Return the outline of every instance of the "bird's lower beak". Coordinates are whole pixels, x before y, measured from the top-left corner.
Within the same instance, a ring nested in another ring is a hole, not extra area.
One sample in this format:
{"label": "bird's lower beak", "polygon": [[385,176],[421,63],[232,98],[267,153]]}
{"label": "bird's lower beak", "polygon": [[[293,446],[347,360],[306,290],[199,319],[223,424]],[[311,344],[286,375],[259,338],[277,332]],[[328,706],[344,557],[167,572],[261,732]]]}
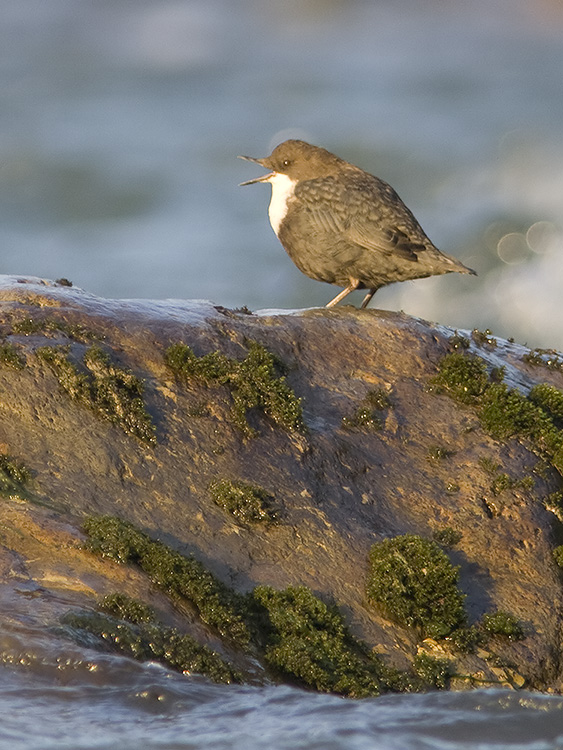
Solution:
{"label": "bird's lower beak", "polygon": [[[274,173],[270,172],[265,175],[240,183],[239,186],[242,186],[262,182],[266,182],[270,180]],[[263,159],[241,155],[237,158],[239,158],[256,163],[265,168],[269,168],[268,165],[264,164],[265,159]]]}

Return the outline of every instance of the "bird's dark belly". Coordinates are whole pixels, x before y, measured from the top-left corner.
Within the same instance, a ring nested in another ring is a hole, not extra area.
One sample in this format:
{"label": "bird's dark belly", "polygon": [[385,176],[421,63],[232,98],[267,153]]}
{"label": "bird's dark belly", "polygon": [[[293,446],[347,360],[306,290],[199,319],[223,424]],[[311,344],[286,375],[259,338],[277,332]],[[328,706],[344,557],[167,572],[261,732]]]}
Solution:
{"label": "bird's dark belly", "polygon": [[286,219],[282,222],[278,234],[278,238],[286,251],[299,270],[311,278],[328,283],[344,286],[348,285],[351,274],[364,255],[362,248],[347,242],[344,237],[339,234],[317,230],[308,225],[306,218],[293,214],[290,221]]}
{"label": "bird's dark belly", "polygon": [[345,287],[354,279],[360,282],[358,288],[377,288],[391,282],[399,281],[430,275],[420,263],[402,260],[388,253],[380,253],[349,241],[343,233],[322,230],[308,222],[306,212],[296,211],[286,217],[280,226],[278,237],[285,250],[301,272],[316,280]]}

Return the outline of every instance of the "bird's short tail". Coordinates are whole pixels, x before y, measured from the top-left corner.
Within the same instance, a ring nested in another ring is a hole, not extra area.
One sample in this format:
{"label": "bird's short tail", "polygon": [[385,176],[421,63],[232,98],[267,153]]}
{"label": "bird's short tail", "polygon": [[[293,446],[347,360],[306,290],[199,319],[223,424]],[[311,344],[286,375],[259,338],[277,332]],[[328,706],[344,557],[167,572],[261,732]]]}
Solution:
{"label": "bird's short tail", "polygon": [[462,264],[459,264],[463,266],[460,270],[461,273],[466,273],[468,274],[477,276],[478,275],[476,271]]}
{"label": "bird's short tail", "polygon": [[477,276],[478,275],[476,271],[466,266],[460,261],[458,259],[451,256],[446,256],[449,262],[454,266],[451,270],[455,272],[473,275]]}

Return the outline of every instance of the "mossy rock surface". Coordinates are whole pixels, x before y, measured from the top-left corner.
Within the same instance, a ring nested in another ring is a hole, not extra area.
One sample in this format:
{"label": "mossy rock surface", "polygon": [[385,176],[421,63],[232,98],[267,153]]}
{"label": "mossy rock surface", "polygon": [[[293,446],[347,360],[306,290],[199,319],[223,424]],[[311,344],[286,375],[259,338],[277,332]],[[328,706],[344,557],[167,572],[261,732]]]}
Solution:
{"label": "mossy rock surface", "polygon": [[216,351],[197,357],[189,346],[183,343],[176,343],[167,348],[164,358],[167,365],[177,378],[187,386],[199,382],[209,386],[226,386],[232,394],[232,413],[233,421],[246,437],[253,437],[257,431],[248,423],[247,414],[250,409],[260,409],[277,424],[289,431],[303,431],[304,425],[300,401],[286,382],[283,372],[283,365],[266,348],[255,341],[250,341],[248,354],[240,361]]}
{"label": "mossy rock surface", "polygon": [[[561,689],[562,590],[560,522],[563,462],[561,402],[562,370],[525,362],[526,349],[485,333],[485,338],[432,325],[399,313],[351,308],[250,314],[203,302],[103,300],[75,288],[43,280],[5,277],[0,286],[0,331],[7,358],[0,370],[0,452],[15,463],[4,466],[0,574],[15,598],[10,617],[54,628],[69,607],[91,609],[108,592],[126,593],[154,608],[160,622],[209,646],[249,680],[281,679],[302,684],[298,672],[316,674],[317,688],[352,693],[346,663],[359,665],[381,693],[407,672],[414,676],[413,663],[422,633],[439,634],[455,675],[469,675],[469,684],[499,684],[490,659],[474,643],[471,628],[496,611],[507,612],[524,624],[526,637],[520,640],[494,634],[496,658],[521,673],[528,687]],[[384,606],[368,603],[369,551],[384,540],[408,535],[441,542],[436,549],[449,559],[460,599],[453,597],[448,622],[408,615],[403,623]],[[306,590],[327,609],[323,627],[305,636],[288,628],[260,646],[269,657],[251,655],[254,622],[241,612],[239,603],[261,587],[270,594],[272,617],[293,611],[288,592]],[[212,498],[210,486],[226,481],[267,491],[276,522],[245,522]],[[117,518],[113,541],[104,558],[85,549],[81,524],[91,516]],[[316,640],[334,638],[332,668],[317,674]],[[197,372],[183,378],[170,364],[168,351],[181,343],[175,354],[191,362]],[[57,366],[68,367],[64,389],[53,366],[36,353],[45,348],[56,351]],[[420,665],[425,678],[450,684],[440,665]],[[230,626],[220,633],[212,613],[232,606]],[[27,600],[14,590],[23,575],[36,593]],[[178,602],[169,601],[161,582],[178,582]],[[358,408],[365,409],[351,430],[342,421],[355,416]],[[336,610],[348,641],[330,617]],[[101,381],[114,376],[109,393]],[[280,398],[287,408],[275,412]]]}

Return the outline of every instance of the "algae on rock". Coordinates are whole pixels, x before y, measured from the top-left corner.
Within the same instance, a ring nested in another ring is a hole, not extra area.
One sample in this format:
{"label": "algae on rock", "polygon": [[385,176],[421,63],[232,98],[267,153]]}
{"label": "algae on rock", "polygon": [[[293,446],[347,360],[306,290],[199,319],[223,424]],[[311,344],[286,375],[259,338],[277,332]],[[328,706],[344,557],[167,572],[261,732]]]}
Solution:
{"label": "algae on rock", "polygon": [[26,366],[26,362],[25,358],[14,344],[10,343],[2,343],[0,346],[0,364],[16,370],[22,370]]}
{"label": "algae on rock", "polygon": [[152,581],[172,596],[181,596],[192,602],[197,609],[203,621],[214,627],[223,635],[243,647],[248,645],[250,638],[248,629],[238,611],[240,607],[239,596],[226,587],[201,564],[192,557],[186,557],[157,541],[152,540],[149,536],[132,525],[115,517],[102,516],[88,518],[82,526],[88,537],[87,547],[92,551],[123,564],[135,564],[145,571]]}
{"label": "algae on rock", "polygon": [[254,407],[260,409],[277,424],[288,431],[304,431],[304,426],[301,403],[287,383],[284,375],[280,373],[280,363],[275,356],[255,341],[250,341],[248,355],[241,361],[226,356],[217,351],[198,357],[188,345],[181,343],[173,344],[166,350],[165,357],[166,364],[179,380],[187,385],[195,381],[210,386],[222,385],[228,387],[232,395],[232,415],[235,425],[248,437],[253,437],[256,433],[247,421],[247,412]]}
{"label": "algae on rock", "polygon": [[68,346],[56,347],[51,346],[39,348],[35,353],[50,366],[63,390],[74,400],[86,406],[99,416],[119,426],[126,432],[145,442],[156,443],[155,428],[143,402],[144,383],[131,372],[112,363],[108,354],[95,344],[87,349],[82,360],[87,372],[81,372],[69,358],[70,350]]}
{"label": "algae on rock", "polygon": [[259,586],[252,592],[253,599],[262,606],[267,614],[265,657],[270,666],[277,671],[321,692],[332,692],[355,698],[377,695],[390,690],[407,691],[419,689],[420,685],[413,675],[387,668],[376,654],[372,653],[360,642],[350,634],[340,613],[320,600],[306,587],[291,587],[278,591],[268,586]]}
{"label": "algae on rock", "polygon": [[445,356],[439,363],[439,373],[432,381],[431,387],[444,391],[457,400],[477,407],[482,426],[496,440],[506,440],[513,437],[529,439],[537,452],[546,455],[559,473],[563,475],[563,430],[559,428],[563,406],[563,392],[548,384],[537,384],[526,398],[519,390],[509,388],[507,384],[490,378],[484,361],[478,357],[457,352]]}
{"label": "algae on rock", "polygon": [[[142,603],[131,600],[126,603],[122,594],[120,605],[114,615],[85,611],[68,613],[62,620],[63,624],[76,630],[90,633],[111,645],[116,651],[139,660],[157,661],[179,672],[201,674],[218,683],[242,683],[242,675],[234,669],[215,652],[206,646],[198,644],[190,635],[180,632],[175,628],[166,627],[156,621],[138,617],[138,613],[144,609]],[[105,610],[111,609],[106,601],[101,603],[101,608]],[[133,616],[125,616],[124,609],[134,612]]]}
{"label": "algae on rock", "polygon": [[483,627],[486,632],[491,635],[503,636],[512,641],[525,639],[525,632],[522,623],[512,614],[502,610],[497,610],[496,612],[486,613],[483,617]]}
{"label": "algae on rock", "polygon": [[223,479],[211,483],[209,490],[215,503],[230,513],[238,520],[248,524],[265,523],[275,522],[276,516],[271,505],[272,498],[270,494],[260,487],[243,482]]}
{"label": "algae on rock", "polygon": [[31,473],[27,467],[20,461],[6,454],[0,454],[0,494],[10,497],[19,497],[23,499],[27,498],[26,485],[31,481]]}
{"label": "algae on rock", "polygon": [[370,571],[367,586],[367,593],[370,600],[382,606],[389,615],[405,626],[419,628],[425,636],[442,638],[467,625],[467,618],[464,605],[464,596],[457,587],[459,569],[452,565],[448,557],[436,543],[411,534],[407,534],[382,541],[373,545],[370,551]]}
{"label": "algae on rock", "polygon": [[347,430],[355,430],[357,429],[375,431],[382,429],[383,425],[380,415],[381,412],[392,407],[388,394],[383,389],[373,389],[368,392],[352,415],[343,417],[342,422],[342,427]]}
{"label": "algae on rock", "polygon": [[71,324],[57,318],[44,318],[25,317],[13,321],[12,326],[12,331],[16,334],[28,336],[39,333],[48,334],[61,334],[68,338],[81,343],[88,343],[96,339],[103,338],[79,323],[73,323]]}
{"label": "algae on rock", "polygon": [[[329,607],[304,586],[287,588],[280,591],[268,586],[259,586],[245,596],[240,596],[220,582],[199,562],[179,554],[162,543],[155,541],[129,523],[110,517],[89,518],[84,524],[90,550],[125,564],[136,564],[171,597],[184,597],[195,605],[202,619],[244,649],[252,648],[264,653],[265,660],[274,671],[307,686],[323,692],[332,692],[352,697],[375,695],[391,690],[397,691],[416,690],[422,687],[416,675],[389,668],[365,645],[350,634],[342,616],[335,607]],[[156,639],[158,654],[162,651],[162,637],[155,635],[147,623],[151,615],[144,606],[133,605],[126,596],[113,596],[102,603],[103,608],[120,618],[125,618],[139,627],[134,630],[98,616],[92,619],[84,615],[70,615],[66,622],[106,637],[112,642],[123,641],[125,650],[138,658],[148,658],[147,635]]]}

